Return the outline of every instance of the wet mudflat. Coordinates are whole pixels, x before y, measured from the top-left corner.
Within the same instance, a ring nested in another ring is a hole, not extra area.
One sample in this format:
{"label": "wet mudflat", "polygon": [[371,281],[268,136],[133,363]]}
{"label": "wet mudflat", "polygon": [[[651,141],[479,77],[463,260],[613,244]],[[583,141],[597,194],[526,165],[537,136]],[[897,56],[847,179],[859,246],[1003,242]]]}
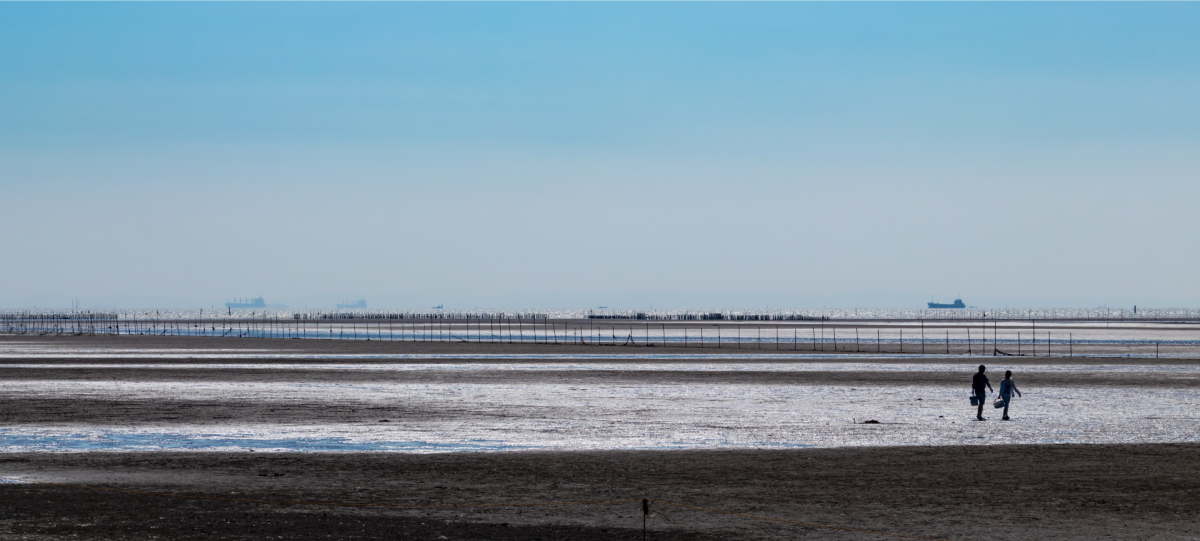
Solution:
{"label": "wet mudflat", "polygon": [[[594,355],[595,347],[559,354],[533,344],[477,350],[474,344],[334,344],[288,341],[132,337],[25,337],[0,340],[0,351],[55,350],[55,355],[6,355],[0,364],[0,477],[230,498],[392,504],[493,503],[655,499],[811,523],[946,539],[1094,539],[1199,539],[1200,482],[1200,363],[1186,359],[1135,359],[704,356],[677,354]],[[638,539],[641,535],[640,502],[556,507],[419,509],[273,504],[175,498],[5,482],[0,485],[0,539],[124,538],[537,539]],[[880,536],[753,520],[655,504],[650,539],[885,539]],[[1014,402],[1013,421],[973,421],[965,390],[975,364],[992,366],[994,385],[1010,367],[1027,396]],[[105,358],[114,341],[129,355]]]}
{"label": "wet mudflat", "polygon": [[[1200,441],[1200,362],[1185,360],[1028,358],[732,355],[642,353],[654,348],[610,348],[616,355],[550,353],[556,346],[503,344],[481,353],[478,344],[328,342],[180,337],[44,337],[11,337],[0,342],[0,411],[0,451],[160,450],[367,451],[682,449],[1051,443],[1171,443]],[[989,362],[997,384],[1003,369],[1012,368],[1025,395],[1013,402],[1013,423],[976,423],[966,398],[969,376],[978,362]],[[108,359],[104,353],[123,352],[126,356]]]}
{"label": "wet mudflat", "polygon": [[[1144,445],[962,446],[769,450],[629,451],[407,454],[403,453],[25,453],[0,455],[0,472],[9,477],[149,491],[232,498],[410,505],[624,500],[646,498],[804,522],[943,539],[1195,539],[1200,537],[1200,445],[1148,444]],[[68,487],[0,483],[0,539],[126,538],[211,539],[305,538],[310,539],[641,539],[641,509],[637,502],[572,506],[410,509],[217,501],[95,491]],[[649,521],[649,539],[887,539],[882,536],[749,519],[654,503]]]}
{"label": "wet mudflat", "polygon": [[1200,441],[1200,363],[1120,364],[1121,359],[1091,360],[1083,364],[992,365],[995,380],[1003,368],[1013,368],[1025,396],[1013,401],[1013,422],[976,423],[967,400],[967,382],[978,360],[930,359],[894,363],[889,359],[650,357],[556,359],[430,358],[367,360],[290,359],[288,363],[241,359],[77,359],[73,362],[15,359],[0,365],[0,451],[133,450],[379,451],[674,449],[755,448],[1026,443],[1163,443]]}

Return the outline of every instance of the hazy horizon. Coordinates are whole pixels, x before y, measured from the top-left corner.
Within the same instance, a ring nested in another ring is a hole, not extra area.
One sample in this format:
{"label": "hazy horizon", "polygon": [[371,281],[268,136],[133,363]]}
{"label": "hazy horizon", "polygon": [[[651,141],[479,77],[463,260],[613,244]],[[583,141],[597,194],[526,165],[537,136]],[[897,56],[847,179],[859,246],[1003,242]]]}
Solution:
{"label": "hazy horizon", "polygon": [[[959,296],[926,296],[922,298],[909,294],[882,292],[862,292],[827,296],[775,295],[770,294],[750,295],[744,294],[724,296],[715,295],[661,294],[651,295],[631,294],[612,294],[604,301],[587,303],[581,296],[560,296],[543,299],[551,302],[529,302],[519,296],[503,297],[463,298],[452,296],[353,296],[313,295],[291,298],[262,297],[268,309],[311,310],[333,310],[338,302],[366,300],[368,310],[426,310],[441,305],[446,311],[493,310],[509,311],[535,309],[571,310],[603,308],[613,310],[765,310],[878,309],[923,309],[929,301],[949,303]],[[235,301],[234,297],[209,302],[169,297],[123,297],[91,298],[83,297],[61,298],[47,296],[40,299],[25,299],[0,306],[0,310],[41,309],[61,309],[73,307],[77,301],[80,310],[128,309],[184,309],[225,310],[225,302]],[[1007,303],[1002,299],[964,298],[967,307],[986,309],[1130,309],[1136,306],[1140,309],[1183,309],[1195,306],[1157,304],[1140,302],[1081,305],[1029,300],[1023,303]],[[259,297],[252,295],[236,297],[240,299]],[[638,302],[651,297],[659,301]]]}
{"label": "hazy horizon", "polygon": [[365,298],[371,308],[587,308],[919,308],[932,299],[984,307],[1200,307],[1200,221],[1194,219],[1200,181],[1200,5],[1190,3],[568,3],[130,3],[2,3],[0,9],[0,212],[7,230],[0,237],[0,308],[43,306],[200,308],[261,294],[268,303],[327,309],[339,300]]}

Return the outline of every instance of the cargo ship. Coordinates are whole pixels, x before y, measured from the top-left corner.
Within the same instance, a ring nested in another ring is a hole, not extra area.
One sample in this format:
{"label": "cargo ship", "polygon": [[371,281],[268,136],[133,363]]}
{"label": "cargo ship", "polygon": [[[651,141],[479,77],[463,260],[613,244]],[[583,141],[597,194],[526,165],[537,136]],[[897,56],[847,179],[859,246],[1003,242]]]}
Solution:
{"label": "cargo ship", "polygon": [[929,309],[938,309],[961,308],[965,308],[966,306],[961,299],[955,299],[954,303],[950,304],[931,302],[927,303]]}
{"label": "cargo ship", "polygon": [[266,306],[264,300],[261,296],[253,299],[234,299],[234,301],[225,303],[225,306],[230,309],[235,308],[265,308]]}
{"label": "cargo ship", "polygon": [[363,309],[367,308],[367,303],[366,305],[365,299],[361,299],[357,301],[343,301],[335,305],[339,309]]}

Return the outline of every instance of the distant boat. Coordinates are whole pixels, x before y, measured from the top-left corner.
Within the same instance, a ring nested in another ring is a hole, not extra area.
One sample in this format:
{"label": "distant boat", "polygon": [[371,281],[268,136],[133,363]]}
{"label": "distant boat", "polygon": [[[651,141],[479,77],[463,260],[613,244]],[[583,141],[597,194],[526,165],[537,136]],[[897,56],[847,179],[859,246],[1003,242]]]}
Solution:
{"label": "distant boat", "polygon": [[605,306],[599,306],[596,308],[601,309],[606,309],[609,307]]}
{"label": "distant boat", "polygon": [[253,299],[234,299],[234,301],[225,303],[225,306],[230,309],[233,308],[265,308],[266,306],[264,300],[261,296]]}
{"label": "distant boat", "polygon": [[438,305],[431,308],[433,309],[443,309],[443,305],[441,304]]}
{"label": "distant boat", "polygon": [[342,301],[335,306],[339,309],[363,309],[367,308],[367,303],[366,305],[365,299],[361,299],[357,301]]}
{"label": "distant boat", "polygon": [[931,302],[927,303],[929,309],[940,309],[963,308],[967,307],[961,299],[955,299],[954,303],[950,304]]}

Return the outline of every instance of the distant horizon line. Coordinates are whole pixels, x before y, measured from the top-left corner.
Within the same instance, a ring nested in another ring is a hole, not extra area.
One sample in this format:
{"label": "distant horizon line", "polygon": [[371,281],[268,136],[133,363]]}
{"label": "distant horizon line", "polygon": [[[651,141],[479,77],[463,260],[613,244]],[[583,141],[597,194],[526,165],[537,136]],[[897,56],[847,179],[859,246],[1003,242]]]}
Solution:
{"label": "distant horizon line", "polygon": [[652,307],[609,307],[605,306],[583,307],[491,307],[487,308],[442,306],[422,307],[388,307],[342,308],[322,306],[307,306],[295,307],[279,303],[259,307],[239,308],[212,306],[208,307],[164,306],[62,306],[0,307],[0,311],[43,310],[66,310],[76,312],[84,312],[92,310],[139,311],[199,311],[258,310],[327,311],[355,311],[378,312],[424,312],[431,311],[475,313],[498,312],[569,311],[604,313],[703,313],[707,312],[774,313],[821,311],[890,310],[911,310],[949,312],[970,311],[1036,311],[1059,310],[1198,310],[1200,306],[1177,305],[1173,306],[1138,305],[1116,306],[1109,305],[1093,306],[1065,306],[1043,307],[1021,306],[969,306],[958,308],[900,307],[893,306],[807,307],[772,308],[767,307],[656,308]]}

